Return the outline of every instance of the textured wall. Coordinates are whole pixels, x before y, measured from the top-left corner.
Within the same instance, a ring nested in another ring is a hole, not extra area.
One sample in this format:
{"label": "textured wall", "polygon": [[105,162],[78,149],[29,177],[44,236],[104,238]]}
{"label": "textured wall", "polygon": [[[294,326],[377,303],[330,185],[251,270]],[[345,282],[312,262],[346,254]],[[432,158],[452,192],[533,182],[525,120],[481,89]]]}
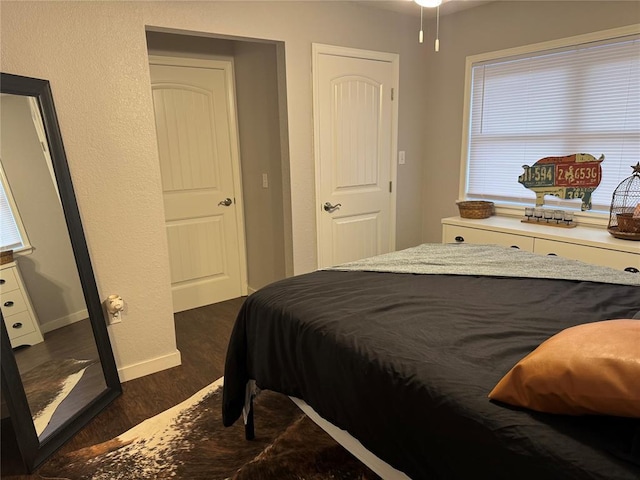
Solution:
{"label": "textured wall", "polygon": [[171,304],[169,270],[166,239],[163,229],[163,210],[142,12],[133,4],[81,2],[2,2],[1,7],[1,71],[50,80],[62,135],[101,298],[116,292],[123,296],[126,306],[123,323],[108,327],[118,368],[132,368],[160,358],[168,359],[167,366],[175,363],[177,354]]}
{"label": "textured wall", "polygon": [[[425,135],[423,201],[423,241],[441,242],[441,218],[459,214],[455,202],[458,198],[462,135],[465,65],[467,56],[542,42],[631,24],[640,22],[640,1],[539,1],[497,1],[450,16],[441,19],[440,30],[441,49],[438,55],[429,50],[426,60],[430,67],[426,78],[427,104],[426,109],[428,113],[424,127]],[[430,24],[430,41],[434,28]]]}
{"label": "textured wall", "polygon": [[408,247],[423,240],[440,241],[440,217],[455,214],[460,158],[464,60],[468,55],[638,22],[638,2],[494,2],[441,19],[441,51],[437,55],[431,52],[433,25],[427,30],[427,43],[416,44],[417,18],[361,7],[353,2],[18,2],[0,1],[0,69],[7,72],[50,80],[100,295],[120,293],[128,304],[123,323],[109,327],[117,363],[135,375],[178,362],[171,305],[169,272],[144,27],[282,41],[285,46],[290,177],[292,196],[293,266],[295,274],[316,268],[315,188],[314,184],[311,49],[312,42],[400,53],[399,149],[407,151],[407,164],[398,167],[397,248]]}
{"label": "textured wall", "polygon": [[397,247],[419,244],[421,232],[421,161],[425,47],[416,43],[417,20],[407,16],[361,7],[351,2],[17,2],[0,2],[0,69],[7,72],[50,80],[100,295],[120,293],[128,304],[122,323],[108,327],[118,367],[128,369],[127,378],[146,373],[155,366],[171,366],[178,360],[171,307],[169,267],[163,220],[163,210],[144,27],[282,41],[285,45],[289,152],[292,199],[293,267],[295,274],[316,269],[315,189],[314,185],[311,42],[400,53],[400,89],[399,148],[407,151],[407,165],[398,168],[398,208]]}
{"label": "textured wall", "polygon": [[[248,281],[250,292],[285,277],[283,181],[282,176],[280,134],[279,129],[276,48],[274,44],[250,42],[238,42],[235,47],[235,66],[237,89],[238,122],[239,126],[245,212],[248,270]],[[268,175],[268,189],[262,186],[262,173]]]}

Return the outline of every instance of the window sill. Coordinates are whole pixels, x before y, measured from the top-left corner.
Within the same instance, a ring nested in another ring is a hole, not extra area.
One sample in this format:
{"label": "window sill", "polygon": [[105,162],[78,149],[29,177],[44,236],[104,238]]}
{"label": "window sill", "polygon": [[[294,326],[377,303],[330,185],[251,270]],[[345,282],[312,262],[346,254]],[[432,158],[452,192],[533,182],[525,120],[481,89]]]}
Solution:
{"label": "window sill", "polygon": [[[570,210],[574,212],[574,220],[577,225],[605,229],[608,227],[609,215],[604,213],[599,213],[578,211]],[[501,216],[524,219],[524,206],[517,206],[506,204],[495,203],[495,214]],[[541,208],[550,209],[557,209],[552,206],[544,206]],[[557,208],[561,210],[563,208]]]}
{"label": "window sill", "polygon": [[19,250],[14,250],[13,252],[13,256],[16,257],[31,255],[34,251],[34,247],[30,246],[23,248]]}

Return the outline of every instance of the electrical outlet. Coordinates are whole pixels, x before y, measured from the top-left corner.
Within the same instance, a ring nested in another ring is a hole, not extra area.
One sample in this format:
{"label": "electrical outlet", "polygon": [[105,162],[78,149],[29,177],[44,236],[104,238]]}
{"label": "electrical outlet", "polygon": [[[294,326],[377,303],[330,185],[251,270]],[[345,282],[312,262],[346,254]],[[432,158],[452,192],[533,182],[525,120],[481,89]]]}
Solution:
{"label": "electrical outlet", "polygon": [[266,189],[267,188],[269,187],[268,176],[268,174],[267,173],[263,173],[262,176],[262,187]]}
{"label": "electrical outlet", "polygon": [[112,294],[103,302],[107,315],[108,324],[111,325],[122,322],[122,316],[125,306],[124,302],[121,296],[116,294]]}

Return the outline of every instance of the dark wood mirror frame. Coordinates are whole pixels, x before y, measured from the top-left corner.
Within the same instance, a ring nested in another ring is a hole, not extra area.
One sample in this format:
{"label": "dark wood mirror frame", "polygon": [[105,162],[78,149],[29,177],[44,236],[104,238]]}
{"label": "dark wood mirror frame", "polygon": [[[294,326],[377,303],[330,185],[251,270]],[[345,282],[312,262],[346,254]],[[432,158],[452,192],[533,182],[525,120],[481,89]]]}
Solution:
{"label": "dark wood mirror frame", "polygon": [[49,82],[44,80],[3,73],[0,79],[0,92],[37,98],[49,145],[52,162],[61,201],[96,344],[105,377],[106,387],[104,391],[71,418],[60,428],[41,442],[38,438],[4,321],[1,321],[1,384],[3,396],[6,400],[19,448],[26,468],[31,472],[83,427],[96,415],[122,392],[117,370],[106,326],[103,309],[99,297],[65,153]]}

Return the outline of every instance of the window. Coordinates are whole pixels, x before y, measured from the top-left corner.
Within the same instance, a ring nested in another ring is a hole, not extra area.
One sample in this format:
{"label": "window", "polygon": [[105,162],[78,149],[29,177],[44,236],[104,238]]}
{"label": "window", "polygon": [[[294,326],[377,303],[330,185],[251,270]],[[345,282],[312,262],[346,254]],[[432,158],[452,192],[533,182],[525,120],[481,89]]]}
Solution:
{"label": "window", "polygon": [[[492,200],[499,205],[532,205],[535,201],[535,193],[517,182],[523,171],[523,165],[531,165],[543,157],[588,153],[597,158],[603,155],[601,184],[592,194],[592,212],[608,213],[613,191],[623,179],[632,174],[631,166],[640,161],[640,36],[628,28],[580,37],[513,50],[467,58],[468,110],[465,115],[466,127],[463,142],[463,176],[460,193],[464,198]],[[562,200],[547,196],[544,204],[580,209],[581,201]]]}
{"label": "window", "polygon": [[0,164],[0,251],[12,250],[17,251],[29,249],[30,245],[9,186],[1,162]]}

